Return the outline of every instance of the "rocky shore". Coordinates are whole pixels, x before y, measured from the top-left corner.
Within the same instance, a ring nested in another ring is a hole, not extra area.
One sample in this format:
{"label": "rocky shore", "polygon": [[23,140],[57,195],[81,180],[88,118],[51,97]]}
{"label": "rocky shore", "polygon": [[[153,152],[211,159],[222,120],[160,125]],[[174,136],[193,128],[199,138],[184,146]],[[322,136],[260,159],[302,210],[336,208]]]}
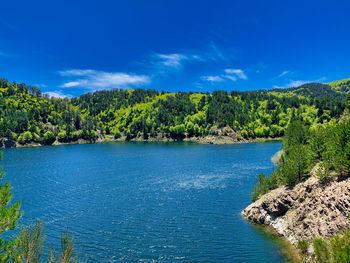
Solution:
{"label": "rocky shore", "polygon": [[[217,136],[211,135],[203,137],[188,137],[182,138],[160,137],[151,137],[147,139],[140,137],[129,139],[128,140],[126,136],[122,136],[118,139],[114,139],[113,136],[100,137],[93,141],[85,140],[81,139],[72,141],[61,141],[57,140],[50,144],[55,146],[59,145],[78,144],[102,143],[107,142],[163,142],[192,142],[202,144],[230,144],[247,143],[254,142],[277,141],[281,138],[268,138],[242,139],[238,139],[234,137],[226,136]],[[32,147],[43,146],[43,144],[36,142],[30,142],[23,144],[13,141],[6,139],[0,139],[0,149],[7,148],[13,148]]]}
{"label": "rocky shore", "polygon": [[[272,227],[277,233],[288,240],[292,245],[296,247],[299,240],[311,240],[318,237],[330,237],[336,235],[340,230],[349,226],[349,221],[348,216],[350,212],[350,177],[335,180],[326,184],[322,183],[317,177],[311,176],[308,180],[295,186],[294,188],[290,189],[284,186],[271,191],[247,207],[242,213],[243,216],[252,222]],[[313,249],[311,245],[309,249],[309,254],[313,254]]]}

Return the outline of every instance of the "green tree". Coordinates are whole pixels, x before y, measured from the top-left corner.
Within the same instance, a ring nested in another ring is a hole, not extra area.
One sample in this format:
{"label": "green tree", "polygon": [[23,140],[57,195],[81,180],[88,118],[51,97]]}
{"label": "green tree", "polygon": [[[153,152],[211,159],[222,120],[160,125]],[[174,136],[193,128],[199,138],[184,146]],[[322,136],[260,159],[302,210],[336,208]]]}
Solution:
{"label": "green tree", "polygon": [[55,140],[55,135],[52,131],[48,131],[44,134],[43,139],[43,143],[46,144],[52,144]]}
{"label": "green tree", "polygon": [[334,128],[331,136],[330,145],[330,151],[333,156],[334,166],[335,170],[342,175],[347,175],[350,171],[350,120],[345,123],[340,123]]}
{"label": "green tree", "polygon": [[308,145],[296,144],[289,147],[288,152],[285,152],[281,157],[279,164],[280,166],[278,170],[279,177],[283,183],[289,186],[293,186],[298,183],[302,181],[307,175],[310,169],[310,151]]}
{"label": "green tree", "polygon": [[[11,203],[12,196],[11,191],[11,187],[9,182],[6,182],[0,186],[0,262],[9,262],[13,257],[13,245],[15,240],[10,238],[4,239],[3,235],[6,231],[13,230],[16,226],[17,222],[22,215],[22,212],[20,212],[20,202],[18,201],[12,204]],[[0,166],[0,180],[2,180],[5,174]],[[2,156],[0,152],[0,160]]]}

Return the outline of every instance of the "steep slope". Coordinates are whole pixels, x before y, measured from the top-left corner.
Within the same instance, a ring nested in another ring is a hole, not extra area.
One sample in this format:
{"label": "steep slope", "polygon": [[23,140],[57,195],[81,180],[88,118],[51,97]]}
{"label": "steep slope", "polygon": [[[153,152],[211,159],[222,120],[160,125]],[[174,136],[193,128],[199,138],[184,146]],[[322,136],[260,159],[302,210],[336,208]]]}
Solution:
{"label": "steep slope", "polygon": [[350,177],[340,181],[334,181],[328,184],[323,183],[317,178],[311,176],[308,180],[291,189],[283,186],[271,191],[246,208],[242,213],[246,218],[253,222],[270,226],[296,246],[299,240],[307,239],[308,240],[319,237],[330,237],[335,235],[342,229],[348,227],[350,222],[347,218],[350,212]]}

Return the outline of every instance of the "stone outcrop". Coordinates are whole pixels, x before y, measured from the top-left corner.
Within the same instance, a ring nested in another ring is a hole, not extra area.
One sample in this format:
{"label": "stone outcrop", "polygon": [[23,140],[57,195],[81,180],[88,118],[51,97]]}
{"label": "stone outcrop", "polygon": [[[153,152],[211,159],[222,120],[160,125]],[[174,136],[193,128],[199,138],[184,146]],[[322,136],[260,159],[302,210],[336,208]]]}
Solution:
{"label": "stone outcrop", "polygon": [[10,140],[4,139],[0,139],[0,148],[12,148],[16,147],[16,142]]}
{"label": "stone outcrop", "polygon": [[340,229],[348,227],[350,222],[348,218],[350,211],[350,177],[340,180],[336,180],[324,185],[320,180],[311,176],[308,180],[295,186],[292,190],[285,187],[278,188],[266,194],[246,208],[242,213],[244,217],[253,222],[270,226],[275,229],[277,233],[283,236],[296,247],[298,240],[306,239],[310,239],[321,236],[328,237],[336,235]]}

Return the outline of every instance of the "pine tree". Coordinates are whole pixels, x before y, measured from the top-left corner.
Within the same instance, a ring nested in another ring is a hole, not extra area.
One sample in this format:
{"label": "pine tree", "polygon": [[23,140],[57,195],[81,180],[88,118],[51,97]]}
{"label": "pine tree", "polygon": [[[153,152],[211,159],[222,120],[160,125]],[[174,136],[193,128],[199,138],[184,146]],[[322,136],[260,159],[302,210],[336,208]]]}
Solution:
{"label": "pine tree", "polygon": [[[18,201],[15,203],[11,204],[12,195],[11,192],[11,187],[9,182],[6,182],[0,186],[0,262],[10,262],[12,255],[12,251],[14,240],[12,239],[4,239],[3,234],[7,231],[12,230],[16,227],[18,219],[22,216],[22,212],[19,211],[20,207],[20,202]],[[2,170],[2,167],[0,167],[0,180],[2,180],[5,174]],[[2,156],[0,152],[0,160]]]}

